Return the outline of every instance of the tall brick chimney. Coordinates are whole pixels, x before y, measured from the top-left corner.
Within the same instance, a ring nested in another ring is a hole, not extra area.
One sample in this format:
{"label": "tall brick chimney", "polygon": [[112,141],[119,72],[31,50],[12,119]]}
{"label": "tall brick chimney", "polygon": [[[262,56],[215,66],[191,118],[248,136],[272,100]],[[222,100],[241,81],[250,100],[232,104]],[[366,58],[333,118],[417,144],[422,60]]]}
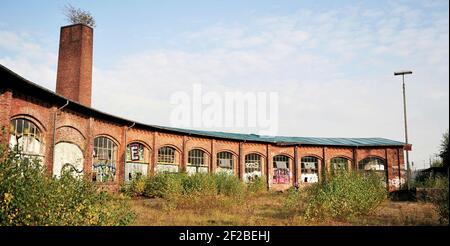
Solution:
{"label": "tall brick chimney", "polygon": [[61,27],[58,63],[56,87],[56,93],[89,107],[91,106],[92,71],[93,47],[93,29],[87,25],[81,24],[75,24],[73,25],[65,26]]}

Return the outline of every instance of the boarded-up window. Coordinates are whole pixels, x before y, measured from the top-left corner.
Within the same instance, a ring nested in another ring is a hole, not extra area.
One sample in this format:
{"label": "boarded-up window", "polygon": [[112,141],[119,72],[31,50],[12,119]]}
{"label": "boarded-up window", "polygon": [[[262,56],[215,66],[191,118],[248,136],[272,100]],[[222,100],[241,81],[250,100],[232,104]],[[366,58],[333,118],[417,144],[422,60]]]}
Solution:
{"label": "boarded-up window", "polygon": [[206,159],[206,154],[203,150],[197,149],[193,149],[188,152],[188,156],[187,171],[189,173],[203,173],[208,172],[208,163]]}
{"label": "boarded-up window", "polygon": [[262,176],[261,167],[261,156],[258,154],[249,154],[245,156],[245,168],[244,181],[251,181],[255,179],[256,177],[260,177]]}
{"label": "boarded-up window", "polygon": [[142,176],[146,176],[148,170],[149,160],[148,162],[149,150],[144,145],[138,142],[133,142],[135,143],[130,143],[127,147],[126,155],[125,176],[125,181],[129,181],[135,178],[138,178]]}
{"label": "boarded-up window", "polygon": [[167,146],[163,146],[165,147],[161,147],[158,151],[157,163],[156,168],[156,173],[175,173],[179,171],[179,170],[176,152],[175,148]]}
{"label": "boarded-up window", "polygon": [[305,183],[314,183],[318,182],[318,158],[311,156],[301,157],[301,181]]}
{"label": "boarded-up window", "polygon": [[289,184],[290,180],[289,158],[288,156],[282,155],[278,155],[273,157],[273,183],[276,184]]}
{"label": "boarded-up window", "polygon": [[233,154],[229,152],[224,151],[222,152],[217,153],[217,172],[222,172],[230,174],[233,174]]}
{"label": "boarded-up window", "polygon": [[42,161],[44,156],[44,147],[41,130],[32,122],[30,120],[22,118],[17,118],[10,121],[10,139],[9,143],[11,148],[18,148],[23,156],[32,158],[36,158]]}
{"label": "boarded-up window", "polygon": [[118,150],[117,145],[110,139],[107,137],[102,136],[94,138],[94,142],[93,165],[93,180],[99,182],[111,182],[115,181]]}
{"label": "boarded-up window", "polygon": [[332,158],[330,162],[331,166],[331,169],[332,173],[335,173],[339,171],[346,170],[348,169],[349,161],[348,159],[341,157],[334,157],[336,158]]}

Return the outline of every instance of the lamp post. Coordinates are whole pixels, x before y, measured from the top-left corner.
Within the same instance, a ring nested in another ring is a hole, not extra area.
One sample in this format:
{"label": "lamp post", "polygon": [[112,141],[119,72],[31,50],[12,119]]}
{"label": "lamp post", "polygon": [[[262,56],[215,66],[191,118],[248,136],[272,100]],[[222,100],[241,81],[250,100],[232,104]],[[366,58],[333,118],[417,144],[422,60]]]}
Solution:
{"label": "lamp post", "polygon": [[394,72],[394,76],[402,75],[403,91],[403,99],[404,115],[405,135],[406,152],[407,172],[407,182],[408,190],[410,187],[410,172],[411,170],[409,160],[409,144],[408,139],[407,122],[406,105],[405,86],[404,76],[410,74],[412,74],[412,71],[401,71],[397,72]]}

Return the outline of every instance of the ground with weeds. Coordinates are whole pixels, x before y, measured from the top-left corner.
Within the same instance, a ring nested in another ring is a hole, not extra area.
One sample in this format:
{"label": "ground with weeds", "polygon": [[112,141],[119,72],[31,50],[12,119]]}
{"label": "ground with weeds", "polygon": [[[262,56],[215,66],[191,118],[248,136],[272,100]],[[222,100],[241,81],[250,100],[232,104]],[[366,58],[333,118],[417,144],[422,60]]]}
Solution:
{"label": "ground with weeds", "polygon": [[287,193],[271,192],[269,193],[248,196],[241,201],[236,203],[231,202],[221,205],[208,206],[209,201],[200,202],[193,206],[183,206],[176,208],[170,205],[167,200],[160,198],[134,198],[130,201],[131,205],[137,216],[133,225],[158,226],[167,225],[174,226],[178,225],[182,226],[209,225],[235,226],[256,225],[272,225],[276,226],[297,225],[332,225],[336,226],[347,225],[439,225],[439,216],[434,207],[431,203],[417,202],[402,202],[386,201],[381,204],[372,214],[360,217],[348,219],[344,221],[334,220],[326,220],[316,221],[306,220],[300,213],[296,212],[286,211],[283,206]]}

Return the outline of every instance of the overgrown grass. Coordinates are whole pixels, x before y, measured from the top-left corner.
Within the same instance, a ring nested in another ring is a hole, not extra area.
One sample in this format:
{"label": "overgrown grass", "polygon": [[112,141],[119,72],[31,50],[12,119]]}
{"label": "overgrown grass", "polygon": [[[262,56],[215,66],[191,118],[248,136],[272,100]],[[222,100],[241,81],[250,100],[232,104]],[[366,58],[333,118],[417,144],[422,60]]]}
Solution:
{"label": "overgrown grass", "polygon": [[448,224],[449,220],[449,177],[444,175],[442,176],[431,177],[426,175],[422,175],[415,178],[414,182],[412,182],[412,188],[427,188],[440,190],[441,192],[434,193],[437,195],[428,197],[427,200],[431,201],[433,204],[440,217],[440,221],[444,224]]}
{"label": "overgrown grass", "polygon": [[442,177],[437,183],[435,187],[443,190],[442,195],[434,198],[432,200],[433,205],[434,203],[435,209],[438,213],[439,214],[441,223],[446,224],[450,223],[449,222],[449,181],[448,177]]}
{"label": "overgrown grass", "polygon": [[447,186],[448,188],[448,177],[446,176],[428,177],[430,176],[419,176],[412,182],[411,187],[416,188],[439,188],[437,189],[443,188]]}
{"label": "overgrown grass", "polygon": [[[188,175],[185,173],[169,173],[167,174],[159,174],[135,180],[128,184],[122,189],[125,193],[137,196],[141,196],[151,198],[162,198],[167,201],[164,206],[169,209],[180,208],[194,208],[199,206],[206,207],[228,207],[236,204],[240,204],[246,196],[253,194],[260,194],[266,191],[266,187],[265,178],[259,178],[252,182],[245,184],[235,176],[222,173],[215,174],[203,173],[199,173]],[[144,183],[144,190],[140,189]]]}
{"label": "overgrown grass", "polygon": [[1,146],[0,153],[0,225],[126,225],[132,222],[135,214],[129,210],[126,197],[119,195],[112,195],[98,190],[94,183],[82,178],[78,178],[66,173],[59,180],[46,175],[39,160],[25,157],[17,150],[9,150],[6,146]]}
{"label": "overgrown grass", "polygon": [[[372,213],[368,215],[351,218],[347,220],[335,219],[330,218],[321,220],[306,220],[302,208],[298,208],[295,212],[285,209],[284,201],[288,196],[288,192],[267,192],[259,195],[247,196],[243,199],[243,202],[215,207],[207,204],[200,204],[196,207],[184,204],[176,209],[164,209],[169,202],[165,199],[158,198],[154,199],[142,198],[136,198],[132,199],[131,208],[136,211],[137,218],[133,225],[186,226],[212,225],[229,226],[298,226],[321,225],[334,226],[357,225],[439,225],[439,217],[436,211],[434,211],[432,203],[404,202],[395,202],[388,200],[384,202]],[[299,193],[305,193],[301,189]]]}
{"label": "overgrown grass", "polygon": [[328,177],[325,181],[305,188],[299,191],[294,189],[290,189],[284,202],[284,206],[286,213],[295,214],[300,214],[308,220],[341,219],[347,219],[371,213],[386,199],[387,195],[386,189],[381,182],[380,177],[375,174],[354,172],[340,172]]}
{"label": "overgrown grass", "polygon": [[306,206],[305,215],[306,219],[331,217],[329,218],[345,219],[369,214],[375,210],[387,197],[387,191],[378,175],[371,173],[363,173],[351,171],[349,172],[341,172],[337,173],[323,182],[316,185],[312,186],[307,190],[308,194],[308,201]]}

